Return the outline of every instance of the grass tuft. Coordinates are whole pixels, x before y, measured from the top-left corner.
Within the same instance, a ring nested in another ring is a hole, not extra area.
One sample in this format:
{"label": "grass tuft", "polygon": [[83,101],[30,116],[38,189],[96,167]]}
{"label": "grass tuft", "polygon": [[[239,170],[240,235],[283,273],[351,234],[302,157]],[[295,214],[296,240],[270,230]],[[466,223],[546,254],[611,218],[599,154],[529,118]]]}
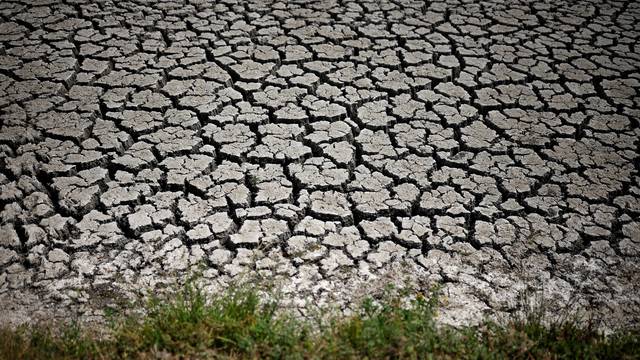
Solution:
{"label": "grass tuft", "polygon": [[425,358],[470,359],[639,359],[640,337],[638,332],[620,332],[607,337],[588,325],[582,326],[576,321],[548,322],[536,312],[503,324],[486,322],[480,326],[456,328],[438,325],[436,321],[437,298],[390,292],[378,300],[366,299],[351,316],[317,320],[301,319],[282,309],[277,301],[265,300],[256,291],[240,288],[233,288],[217,296],[208,296],[197,287],[189,283],[169,301],[154,298],[147,303],[144,314],[135,316],[114,315],[106,335],[98,336],[75,324],[58,327],[20,327],[16,329],[0,329],[0,359],[147,359],[151,358],[298,359],[420,359]]}

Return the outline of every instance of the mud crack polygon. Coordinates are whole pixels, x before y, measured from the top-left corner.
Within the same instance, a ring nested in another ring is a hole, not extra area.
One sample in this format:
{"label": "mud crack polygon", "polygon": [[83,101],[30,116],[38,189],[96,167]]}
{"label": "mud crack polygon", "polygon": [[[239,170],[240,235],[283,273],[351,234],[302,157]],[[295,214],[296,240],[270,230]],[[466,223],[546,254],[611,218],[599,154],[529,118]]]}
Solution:
{"label": "mud crack polygon", "polygon": [[563,304],[569,302],[594,311],[615,323],[638,323],[640,312],[640,3],[636,1],[293,1],[3,0],[0,5],[0,292],[6,320],[27,319],[42,309],[87,313],[139,288],[158,288],[198,268],[208,285],[222,287],[247,273],[282,281],[286,293],[297,302],[337,303],[347,306],[359,290],[405,277],[427,284],[440,283],[451,307],[445,319],[454,322],[516,310],[520,293],[528,291]]}

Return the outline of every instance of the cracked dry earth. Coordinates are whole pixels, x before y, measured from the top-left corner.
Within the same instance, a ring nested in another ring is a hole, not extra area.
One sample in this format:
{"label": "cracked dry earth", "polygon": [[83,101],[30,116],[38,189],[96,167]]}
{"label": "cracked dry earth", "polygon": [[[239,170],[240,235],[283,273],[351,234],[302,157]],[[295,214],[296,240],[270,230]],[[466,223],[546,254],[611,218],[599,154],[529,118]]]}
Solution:
{"label": "cracked dry earth", "polygon": [[640,146],[639,1],[504,1],[472,3],[452,1],[229,1],[3,0],[0,4],[0,296],[1,322],[33,321],[41,316],[96,316],[107,305],[132,297],[140,289],[160,290],[198,268],[208,289],[218,289],[248,274],[278,281],[293,304],[336,304],[345,308],[356,298],[392,281],[441,285],[446,301],[441,317],[444,322],[463,323],[518,310],[523,292],[557,305],[570,304],[617,326],[638,324],[640,313]]}

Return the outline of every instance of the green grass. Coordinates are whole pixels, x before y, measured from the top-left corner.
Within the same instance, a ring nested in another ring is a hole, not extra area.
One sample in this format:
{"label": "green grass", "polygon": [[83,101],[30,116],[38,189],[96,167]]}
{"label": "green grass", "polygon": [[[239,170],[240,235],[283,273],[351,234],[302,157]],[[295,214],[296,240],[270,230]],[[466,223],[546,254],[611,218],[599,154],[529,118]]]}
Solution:
{"label": "green grass", "polygon": [[262,301],[257,292],[244,289],[232,289],[220,296],[207,296],[196,287],[187,284],[170,302],[154,299],[148,303],[144,315],[135,316],[113,315],[105,334],[96,334],[73,324],[56,327],[37,327],[0,330],[0,359],[60,359],[169,358],[211,358],[342,359],[411,359],[434,358],[469,359],[639,359],[640,337],[638,332],[621,332],[606,337],[588,326],[580,326],[576,321],[548,322],[536,313],[502,324],[486,322],[480,326],[455,328],[435,324],[435,315],[438,304],[435,297],[397,295],[389,294],[378,300],[366,299],[352,316],[325,316],[312,320],[295,317],[275,301]]}

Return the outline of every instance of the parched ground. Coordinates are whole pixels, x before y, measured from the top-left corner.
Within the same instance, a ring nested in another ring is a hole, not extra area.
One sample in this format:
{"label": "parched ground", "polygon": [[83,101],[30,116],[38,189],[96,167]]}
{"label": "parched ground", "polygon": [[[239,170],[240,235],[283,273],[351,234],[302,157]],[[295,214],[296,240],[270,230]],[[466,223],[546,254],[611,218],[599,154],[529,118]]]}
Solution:
{"label": "parched ground", "polygon": [[156,291],[198,269],[206,286],[216,290],[242,277],[277,280],[293,304],[336,304],[345,308],[358,297],[389,283],[440,284],[447,299],[442,321],[460,323],[516,311],[522,294],[592,312],[613,327],[640,323],[640,1],[504,1],[473,3],[450,1],[239,1],[2,0],[0,8],[0,322],[30,322],[42,316],[91,317],[109,305],[130,299],[140,290]]}

